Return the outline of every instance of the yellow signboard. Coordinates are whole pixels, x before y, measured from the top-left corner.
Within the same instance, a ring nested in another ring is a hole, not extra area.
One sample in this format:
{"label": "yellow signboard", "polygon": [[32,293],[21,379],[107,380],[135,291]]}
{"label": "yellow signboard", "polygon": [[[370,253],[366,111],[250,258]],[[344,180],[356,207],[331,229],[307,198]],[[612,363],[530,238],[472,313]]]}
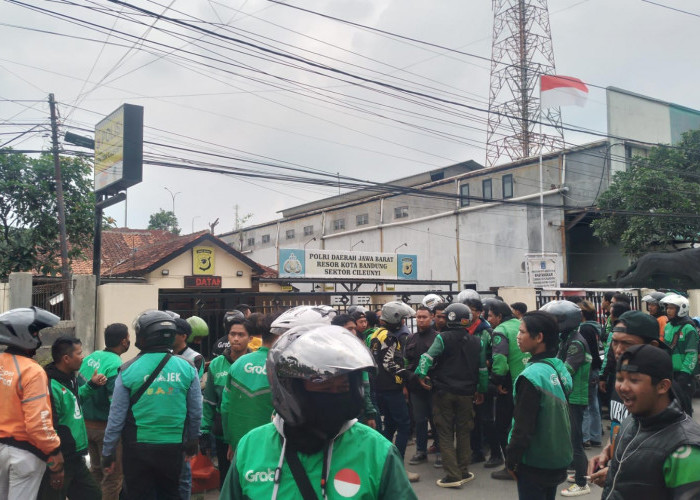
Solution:
{"label": "yellow signboard", "polygon": [[214,275],[215,271],[215,250],[213,247],[203,246],[195,246],[192,253],[193,259],[193,275]]}

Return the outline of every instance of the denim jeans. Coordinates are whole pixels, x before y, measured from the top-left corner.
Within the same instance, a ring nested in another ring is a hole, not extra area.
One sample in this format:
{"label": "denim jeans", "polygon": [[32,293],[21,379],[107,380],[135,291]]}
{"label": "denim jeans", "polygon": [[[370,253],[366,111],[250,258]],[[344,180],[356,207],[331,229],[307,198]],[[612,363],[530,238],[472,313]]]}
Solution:
{"label": "denim jeans", "polygon": [[583,415],[582,432],[582,436],[583,442],[591,441],[598,443],[602,443],[602,419],[599,405],[598,394],[598,385],[596,379],[595,383],[592,383],[589,390],[589,404],[586,408]]}
{"label": "denim jeans", "polygon": [[416,453],[427,453],[428,431],[428,422],[431,418],[432,414],[431,394],[426,391],[411,391],[410,396],[412,405],[413,417],[415,425],[416,443]]}
{"label": "denim jeans", "polygon": [[587,483],[585,476],[587,471],[588,461],[583,447],[582,432],[582,427],[583,415],[586,405],[569,404],[569,412],[571,428],[571,441],[573,449],[573,465],[575,472],[576,485],[584,487]]}
{"label": "denim jeans", "polygon": [[181,472],[179,479],[179,487],[178,487],[181,499],[182,500],[190,500],[191,497],[192,483],[191,465],[188,459],[185,457],[183,461]]}
{"label": "denim jeans", "polygon": [[395,444],[403,459],[410,433],[410,418],[407,404],[401,389],[394,391],[377,391],[376,395],[381,412],[384,418],[384,424],[383,435],[390,441],[394,441],[394,434],[396,434]]}

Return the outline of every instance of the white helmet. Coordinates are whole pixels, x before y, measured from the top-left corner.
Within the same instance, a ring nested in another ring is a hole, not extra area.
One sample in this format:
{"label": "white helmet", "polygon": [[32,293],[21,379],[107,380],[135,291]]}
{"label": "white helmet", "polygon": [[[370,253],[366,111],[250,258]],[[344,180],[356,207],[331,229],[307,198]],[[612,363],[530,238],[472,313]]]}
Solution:
{"label": "white helmet", "polygon": [[462,290],[457,296],[456,302],[465,304],[466,300],[475,299],[480,300],[480,295],[475,290],[469,289]]}
{"label": "white helmet", "polygon": [[337,314],[335,309],[327,305],[302,305],[290,309],[284,312],[272,322],[270,330],[272,334],[281,335],[291,328],[302,325],[313,324],[325,324],[330,325],[332,320]]}
{"label": "white helmet", "polygon": [[679,317],[687,317],[689,314],[689,303],[688,299],[680,295],[674,294],[670,294],[661,299],[658,303],[665,305],[672,305],[677,307],[677,311],[676,315]]}
{"label": "white helmet", "polygon": [[435,306],[441,303],[443,303],[446,301],[442,297],[436,294],[427,294],[422,300],[421,304],[426,307],[432,312],[434,310]]}
{"label": "white helmet", "polygon": [[392,301],[383,305],[381,312],[381,320],[390,325],[400,325],[403,319],[409,317],[414,317],[415,313],[414,309],[404,302],[398,301]]}

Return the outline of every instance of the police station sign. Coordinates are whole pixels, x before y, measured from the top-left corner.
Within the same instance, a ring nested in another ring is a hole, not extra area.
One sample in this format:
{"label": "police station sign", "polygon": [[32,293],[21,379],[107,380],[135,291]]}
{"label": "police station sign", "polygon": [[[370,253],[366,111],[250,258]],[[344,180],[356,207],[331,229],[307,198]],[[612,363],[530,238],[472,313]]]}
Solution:
{"label": "police station sign", "polygon": [[558,273],[559,255],[552,253],[546,253],[544,254],[526,254],[526,260],[527,274],[529,286],[540,288],[554,288],[559,287]]}
{"label": "police station sign", "polygon": [[412,280],[417,279],[417,255],[324,250],[280,249],[279,258],[279,276],[290,278],[335,278],[358,279],[403,279]]}

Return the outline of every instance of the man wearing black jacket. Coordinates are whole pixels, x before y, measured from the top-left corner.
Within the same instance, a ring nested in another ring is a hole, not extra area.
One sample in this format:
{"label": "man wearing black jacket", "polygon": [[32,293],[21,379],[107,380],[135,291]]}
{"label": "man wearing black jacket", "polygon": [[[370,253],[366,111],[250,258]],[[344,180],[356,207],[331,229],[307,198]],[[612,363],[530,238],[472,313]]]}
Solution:
{"label": "man wearing black jacket", "polygon": [[417,311],[416,318],[417,332],[411,335],[407,340],[404,352],[404,356],[406,360],[406,368],[409,372],[407,386],[411,402],[416,432],[416,454],[410,459],[409,464],[414,465],[427,461],[428,422],[432,414],[431,393],[421,386],[413,372],[417,369],[421,354],[427,352],[435,339],[437,332],[432,328],[433,315],[426,306],[420,306]]}
{"label": "man wearing black jacket", "polygon": [[[474,474],[468,471],[471,455],[470,440],[470,432],[473,427],[474,412],[472,404],[483,404],[483,396],[488,380],[485,362],[485,350],[478,338],[469,334],[466,329],[471,321],[471,311],[466,305],[459,303],[448,306],[445,310],[448,329],[438,334],[428,351],[422,355],[416,373],[420,378],[420,382],[426,389],[431,388],[433,395],[433,415],[440,441],[445,477],[437,481],[438,487],[457,488],[474,479]],[[431,385],[425,380],[433,365],[435,366],[430,378]],[[456,450],[454,445],[456,432]]]}

